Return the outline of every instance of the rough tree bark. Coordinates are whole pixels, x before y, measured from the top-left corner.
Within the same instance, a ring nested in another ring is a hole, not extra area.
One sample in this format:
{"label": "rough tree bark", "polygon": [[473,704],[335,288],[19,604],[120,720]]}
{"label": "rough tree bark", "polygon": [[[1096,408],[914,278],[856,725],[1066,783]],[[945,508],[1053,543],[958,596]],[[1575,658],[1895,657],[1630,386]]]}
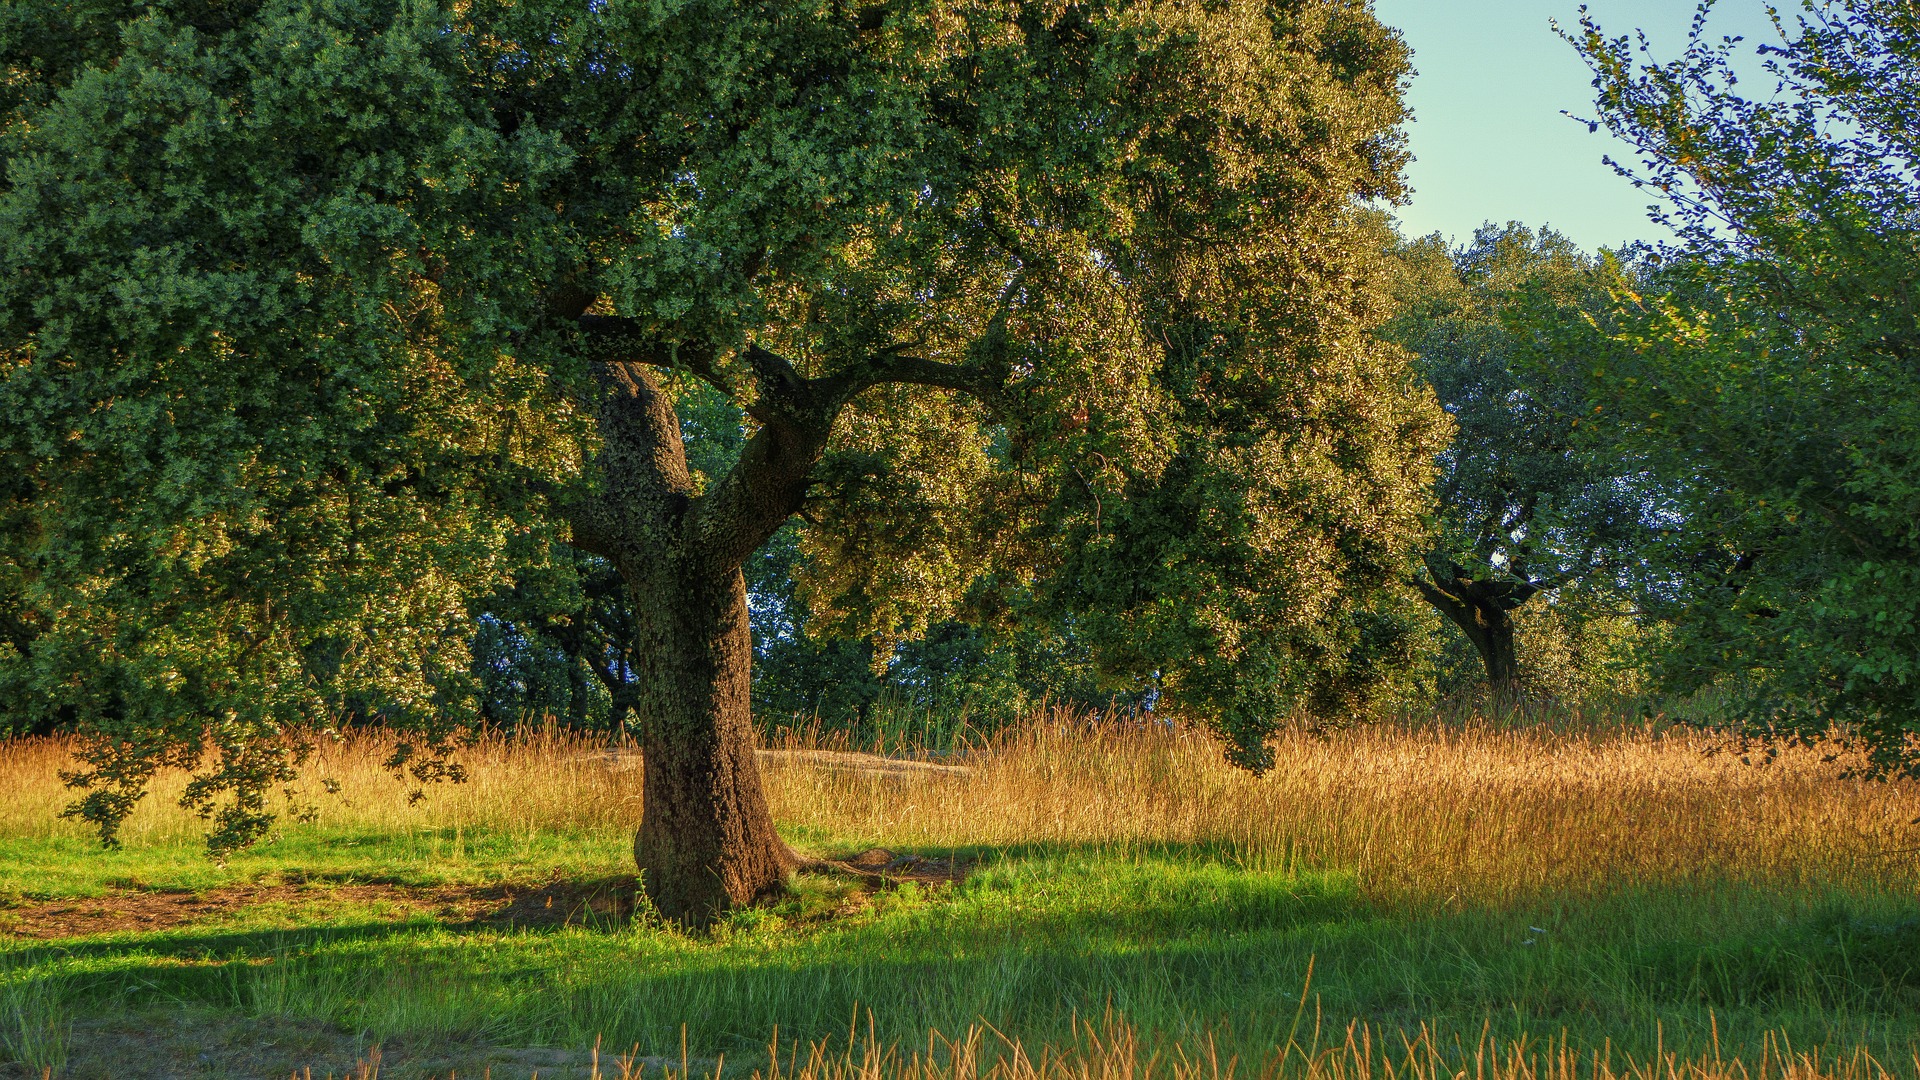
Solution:
{"label": "rough tree bark", "polygon": [[665,918],[700,927],[733,906],[753,903],[778,893],[800,861],[776,834],[757,765],[750,705],[752,652],[743,575],[738,566],[727,572],[697,565],[676,582],[669,574],[636,575],[637,655],[645,658],[639,673],[644,774],[643,819],[635,839],[634,852],[648,896]]}
{"label": "rough tree bark", "polygon": [[774,829],[755,755],[751,705],[752,641],[742,565],[802,504],[838,411],[861,390],[880,382],[909,382],[984,393],[979,372],[892,354],[873,358],[861,369],[822,379],[803,379],[785,359],[754,346],[742,353],[755,390],[748,412],[759,425],[733,468],[697,493],[689,472],[678,418],[650,368],[686,369],[730,392],[706,350],[684,344],[666,347],[638,336],[624,319],[576,316],[597,353],[601,392],[597,420],[602,442],[593,492],[569,514],[576,546],[614,561],[631,593],[635,618],[636,702],[644,761],[643,819],[634,843],[644,891],[665,918],[699,928],[732,908],[754,903],[781,891],[790,872],[807,863],[784,844]]}
{"label": "rough tree bark", "polygon": [[763,426],[741,461],[751,476],[729,475],[703,496],[694,492],[677,416],[652,375],[639,364],[608,364],[602,380],[600,482],[590,513],[589,542],[614,561],[629,589],[634,611],[637,703],[644,768],[642,821],[634,844],[645,892],[666,919],[701,927],[734,906],[753,903],[779,891],[799,860],[775,833],[755,756],[750,700],[752,648],[742,564],[804,497],[805,479],[824,442],[807,432]]}

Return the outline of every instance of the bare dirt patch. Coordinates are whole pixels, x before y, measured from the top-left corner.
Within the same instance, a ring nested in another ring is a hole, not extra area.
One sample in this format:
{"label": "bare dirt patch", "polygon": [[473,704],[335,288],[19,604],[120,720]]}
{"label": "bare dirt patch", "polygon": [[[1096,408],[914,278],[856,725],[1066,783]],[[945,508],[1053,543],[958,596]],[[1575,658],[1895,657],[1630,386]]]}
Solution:
{"label": "bare dirt patch", "polygon": [[48,901],[24,900],[0,909],[0,935],[44,940],[122,933],[143,933],[201,924],[227,922],[269,907],[289,916],[352,905],[385,922],[426,916],[447,923],[494,927],[516,926],[541,928],[626,922],[633,912],[636,882],[630,877],[594,880],[555,880],[537,885],[415,886],[380,883],[301,882],[226,886],[197,892],[181,890],[117,890],[95,897]]}
{"label": "bare dirt patch", "polygon": [[844,860],[824,860],[822,866],[848,873],[868,883],[882,886],[912,883],[931,885],[962,881],[971,868],[967,860],[896,853],[885,848],[872,848]]}
{"label": "bare dirt patch", "polygon": [[[630,921],[636,906],[637,880],[630,876],[582,880],[558,878],[543,883],[422,886],[375,882],[289,881],[224,886],[207,890],[117,889],[96,897],[0,901],[0,937],[48,940],[145,933],[247,920],[250,925],[282,923],[289,927],[338,920],[345,909],[372,921],[397,923],[424,917],[455,927],[552,929],[569,926],[618,926]],[[941,885],[963,880],[971,867],[967,860],[906,854],[876,847],[843,860],[819,860],[806,868],[849,875],[868,887],[883,888],[904,884]]]}

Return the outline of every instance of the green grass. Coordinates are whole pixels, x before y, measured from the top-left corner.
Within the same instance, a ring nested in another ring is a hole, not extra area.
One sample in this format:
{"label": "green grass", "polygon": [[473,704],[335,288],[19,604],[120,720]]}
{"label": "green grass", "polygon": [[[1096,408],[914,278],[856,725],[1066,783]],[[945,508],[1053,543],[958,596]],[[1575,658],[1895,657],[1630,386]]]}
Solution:
{"label": "green grass", "polygon": [[[972,857],[977,870],[961,885],[868,892],[845,880],[805,877],[781,904],[738,914],[704,938],[605,913],[569,926],[556,917],[592,890],[632,883],[630,843],[640,772],[606,764],[595,746],[557,736],[493,740],[473,753],[474,779],[414,808],[383,775],[377,739],[332,746],[326,768],[352,795],[221,865],[206,859],[194,822],[158,794],[117,851],[101,851],[58,815],[60,744],[1,743],[0,852],[0,1063],[0,1080],[65,1066],[68,1078],[156,1076],[163,1060],[181,1077],[283,1077],[294,1064],[342,1076],[376,1042],[388,1050],[385,1077],[483,1075],[485,1050],[499,1080],[526,1078],[541,1048],[618,1048],[753,1068],[777,1028],[782,1043],[846,1042],[849,1030],[910,1049],[985,1023],[1039,1055],[1077,1046],[1076,1021],[1120,1018],[1152,1054],[1237,1057],[1249,1076],[1280,1046],[1339,1044],[1351,1022],[1365,1022],[1381,1051],[1422,1030],[1448,1055],[1445,1067],[1395,1080],[1441,1080],[1474,1064],[1484,1042],[1608,1051],[1646,1064],[1659,1049],[1714,1066],[1694,1080],[1758,1080],[1763,1051],[1865,1048],[1904,1077],[1920,1072],[1920,881],[1910,860],[1920,788],[1841,780],[1811,751],[1759,771],[1658,733],[1380,727],[1288,742],[1282,767],[1257,780],[1223,766],[1213,745],[1182,731],[1077,732],[1052,724],[1017,732],[968,758],[972,773],[904,784],[836,769],[770,769],[770,802],[790,842],[820,856],[877,846]],[[806,1080],[1124,1080],[1132,1059],[1111,1071],[942,1078],[821,1073]],[[1476,1080],[1588,1080],[1503,1066]],[[77,936],[41,941],[6,934],[56,921]],[[1368,1080],[1368,1073],[1304,1070],[1284,1080]],[[192,917],[163,930],[131,916]],[[1868,1068],[1842,1080],[1884,1080]]]}
{"label": "green grass", "polygon": [[204,843],[196,836],[169,843],[106,849],[89,838],[70,835],[28,838],[0,837],[0,912],[9,900],[91,897],[124,888],[200,890],[229,884],[287,880],[380,882],[401,885],[477,884],[607,872],[607,868],[630,869],[630,839],[596,831],[522,831],[423,829],[397,834],[372,831],[294,827],[285,834],[216,862],[206,857]]}
{"label": "green grass", "polygon": [[[867,893],[831,879],[803,879],[798,894],[771,908],[740,913],[707,938],[693,938],[645,921],[531,930],[458,924],[313,894],[298,907],[243,911],[210,923],[45,942],[0,938],[0,1022],[12,1057],[54,1062],[61,1025],[92,1017],[220,1016],[319,1021],[370,1040],[478,1040],[507,1045],[639,1047],[647,1053],[692,1055],[753,1061],[777,1025],[783,1041],[843,1037],[856,1017],[883,1040],[922,1045],[928,1027],[955,1034],[980,1019],[1031,1045],[1072,1040],[1074,1019],[1115,1011],[1152,1039],[1196,1041],[1211,1032],[1225,1049],[1255,1062],[1289,1038],[1361,1019],[1402,1029],[1427,1024],[1445,1040],[1559,1037],[1645,1056],[1658,1044],[1684,1053],[1755,1048],[1769,1030],[1800,1046],[1865,1043],[1886,1061],[1907,1061],[1920,1043],[1920,909],[1913,897],[1711,884],[1550,897],[1500,908],[1392,908],[1367,896],[1341,868],[1291,872],[1242,863],[1229,847],[1052,847],[977,852],[981,868],[963,885]],[[298,831],[216,868],[191,848],[100,853],[57,841],[9,841],[0,851],[3,888],[17,897],[86,897],[131,881],[150,888],[200,888],[300,874],[307,882],[532,883],[559,874],[602,878],[626,871],[626,853],[603,838],[500,834],[363,836]]]}

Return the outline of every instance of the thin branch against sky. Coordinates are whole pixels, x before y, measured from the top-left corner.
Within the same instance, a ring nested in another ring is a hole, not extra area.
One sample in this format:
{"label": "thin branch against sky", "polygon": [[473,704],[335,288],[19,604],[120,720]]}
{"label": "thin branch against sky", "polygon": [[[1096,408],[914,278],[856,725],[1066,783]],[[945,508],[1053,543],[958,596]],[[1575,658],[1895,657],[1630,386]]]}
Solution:
{"label": "thin branch against sky", "polygon": [[[1415,161],[1408,169],[1413,201],[1397,213],[1408,236],[1439,232],[1464,242],[1481,223],[1515,221],[1554,227],[1588,250],[1669,236],[1647,217],[1648,195],[1618,176],[1600,159],[1624,152],[1620,143],[1563,115],[1563,110],[1582,116],[1592,113],[1591,75],[1573,47],[1553,34],[1552,19],[1569,28],[1577,24],[1579,0],[1374,0],[1379,18],[1402,31],[1414,51],[1417,74],[1408,97],[1417,118],[1409,129]],[[1657,57],[1666,58],[1682,52],[1694,10],[1693,0],[1590,0],[1587,5],[1610,35],[1645,31]],[[1762,0],[1720,0],[1707,27],[1712,35],[1744,35],[1746,51],[1777,39]],[[1782,14],[1791,17],[1800,5],[1782,0]]]}

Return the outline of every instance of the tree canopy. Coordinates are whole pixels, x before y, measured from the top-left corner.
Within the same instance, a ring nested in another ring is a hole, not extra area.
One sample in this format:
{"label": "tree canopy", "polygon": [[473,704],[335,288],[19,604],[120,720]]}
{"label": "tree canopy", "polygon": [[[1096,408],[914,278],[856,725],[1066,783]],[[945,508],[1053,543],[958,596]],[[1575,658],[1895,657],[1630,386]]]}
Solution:
{"label": "tree canopy", "polygon": [[[1291,708],[1350,708],[1405,646],[1387,594],[1415,540],[1445,419],[1373,328],[1385,316],[1380,229],[1362,201],[1398,196],[1404,48],[1359,5],[1339,0],[1057,3],[896,0],[885,5],[396,0],[81,0],[0,8],[0,398],[7,641],[0,669],[9,709],[58,717],[91,735],[79,812],[110,835],[163,763],[199,769],[187,799],[214,818],[216,849],[258,837],[303,754],[300,731],[367,715],[424,735],[393,762],[428,780],[447,771],[447,736],[476,709],[468,647],[489,601],[512,589],[574,589],[583,552],[615,570],[633,605],[631,677],[648,768],[638,857],[661,910],[697,921],[775,887],[793,858],[772,834],[750,748],[745,560],[797,514],[809,601],[823,617],[891,641],[944,618],[1068,617],[1114,676],[1155,679],[1169,702],[1206,708],[1244,764],[1264,765],[1263,734]],[[743,436],[730,458],[689,462],[687,407],[717,395]]]}
{"label": "tree canopy", "polygon": [[1600,123],[1633,145],[1640,156],[1620,171],[1661,198],[1661,216],[1680,238],[1660,255],[1661,279],[1622,296],[1624,323],[1607,335],[1611,349],[1595,367],[1594,432],[1657,465],[1675,493],[1673,542],[1656,548],[1673,587],[1667,612],[1682,635],[1669,665],[1669,685],[1683,690],[1730,677],[1755,726],[1817,738],[1837,724],[1862,740],[1878,773],[1919,769],[1920,686],[1920,471],[1920,306],[1913,285],[1920,272],[1920,16],[1900,0],[1806,3],[1804,16],[1778,19],[1779,42],[1763,46],[1771,86],[1749,98],[1733,65],[1737,42],[1707,40],[1702,17],[1684,56],[1654,62],[1586,18],[1575,40],[1595,70]]}
{"label": "tree canopy", "polygon": [[1440,457],[1436,528],[1414,576],[1414,585],[1475,647],[1492,688],[1514,690],[1519,673],[1514,612],[1545,593],[1569,603],[1584,588],[1588,594],[1617,593],[1648,535],[1645,521],[1661,504],[1631,457],[1579,445],[1575,430],[1585,412],[1594,350],[1570,339],[1591,320],[1605,319],[1613,289],[1627,284],[1617,259],[1587,255],[1558,233],[1513,224],[1484,227],[1458,251],[1437,235],[1400,244],[1400,308],[1383,333],[1412,351],[1458,430]]}

